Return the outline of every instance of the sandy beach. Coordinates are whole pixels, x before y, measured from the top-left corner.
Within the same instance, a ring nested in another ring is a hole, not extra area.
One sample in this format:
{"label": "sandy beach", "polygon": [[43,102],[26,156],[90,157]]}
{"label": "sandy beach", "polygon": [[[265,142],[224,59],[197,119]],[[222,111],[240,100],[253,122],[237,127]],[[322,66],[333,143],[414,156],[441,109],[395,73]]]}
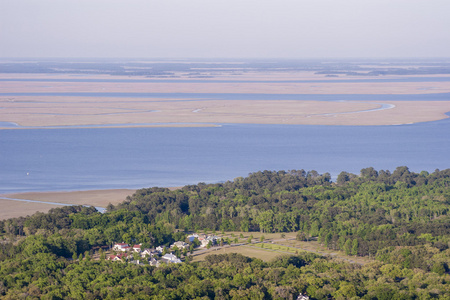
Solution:
{"label": "sandy beach", "polygon": [[[6,194],[0,195],[0,197],[19,199],[32,200],[48,202],[61,203],[79,205],[88,205],[102,207],[106,207],[109,203],[113,204],[117,204],[124,201],[127,196],[131,196],[136,190],[124,189],[114,189],[112,190],[100,190],[80,191],[58,192],[33,192],[13,194]],[[0,199],[0,204],[2,208],[0,211],[0,220],[22,216],[23,217],[34,214],[36,212],[47,212],[51,209],[57,207],[61,207],[62,205],[31,202],[26,202],[10,200]]]}

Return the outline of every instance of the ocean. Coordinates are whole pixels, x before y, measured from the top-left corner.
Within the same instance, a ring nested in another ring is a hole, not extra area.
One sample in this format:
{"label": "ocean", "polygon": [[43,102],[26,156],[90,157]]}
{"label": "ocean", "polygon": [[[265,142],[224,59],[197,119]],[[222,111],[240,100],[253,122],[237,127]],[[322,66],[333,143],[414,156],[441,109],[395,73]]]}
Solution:
{"label": "ocean", "polygon": [[0,193],[9,193],[35,191],[58,191],[127,188],[133,189],[157,186],[165,187],[180,186],[202,182],[209,183],[222,182],[263,170],[291,170],[296,169],[315,170],[321,173],[329,172],[334,180],[343,171],[359,174],[360,169],[368,167],[393,171],[399,166],[407,166],[413,172],[427,171],[432,172],[436,169],[450,168],[450,137],[450,119],[431,122],[393,126],[331,126],[309,125],[261,125],[223,124],[219,127],[153,128],[75,128],[0,130]]}

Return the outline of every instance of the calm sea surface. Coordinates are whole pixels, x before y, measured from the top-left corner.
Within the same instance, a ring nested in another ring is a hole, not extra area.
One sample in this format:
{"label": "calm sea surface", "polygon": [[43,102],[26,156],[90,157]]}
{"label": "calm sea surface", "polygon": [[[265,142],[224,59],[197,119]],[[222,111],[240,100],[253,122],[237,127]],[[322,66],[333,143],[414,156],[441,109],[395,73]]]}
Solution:
{"label": "calm sea surface", "polygon": [[[71,96],[78,97],[100,97],[121,98],[158,98],[181,99],[209,100],[305,100],[328,101],[352,100],[357,101],[377,101],[375,100],[384,101],[448,101],[450,97],[450,93],[413,94],[323,94],[269,94],[247,93],[124,93],[114,92],[110,93],[94,92],[64,92],[60,93],[50,92],[46,93],[41,92],[37,93],[0,93],[0,96],[40,96],[55,97],[57,101],[62,101],[57,99],[59,97]],[[138,100],[142,103],[142,99]]]}
{"label": "calm sea surface", "polygon": [[0,193],[35,191],[104,189],[117,188],[138,188],[156,186],[178,186],[203,182],[211,183],[229,180],[261,170],[286,170],[295,169],[316,170],[320,173],[330,172],[334,180],[342,170],[358,174],[361,169],[367,167],[393,170],[398,166],[406,166],[416,172],[450,168],[450,119],[440,121],[402,126],[321,126],[299,125],[294,126],[280,125],[225,125],[215,128],[81,128],[0,130]]}

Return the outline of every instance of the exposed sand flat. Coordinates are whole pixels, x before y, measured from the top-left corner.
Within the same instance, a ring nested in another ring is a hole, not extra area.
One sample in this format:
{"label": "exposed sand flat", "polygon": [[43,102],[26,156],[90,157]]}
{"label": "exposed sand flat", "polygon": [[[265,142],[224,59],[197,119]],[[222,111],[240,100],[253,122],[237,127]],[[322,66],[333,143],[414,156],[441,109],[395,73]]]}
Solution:
{"label": "exposed sand flat", "polygon": [[306,83],[278,82],[244,83],[237,82],[227,83],[191,83],[169,82],[118,82],[38,82],[30,81],[20,82],[12,81],[2,82],[0,86],[0,93],[246,93],[269,94],[412,94],[435,93],[450,93],[450,82],[346,82],[336,82]]}
{"label": "exposed sand flat", "polygon": [[0,120],[4,122],[12,122],[25,126],[50,126],[120,124],[150,124],[160,124],[156,126],[211,126],[207,124],[239,123],[244,124],[290,124],[355,125],[390,125],[432,121],[447,118],[445,113],[450,111],[450,101],[342,101],[338,102],[318,101],[272,100],[216,100],[117,98],[89,97],[37,97],[25,96],[23,97],[0,97]]}
{"label": "exposed sand flat", "polygon": [[[124,189],[115,189],[113,190],[100,190],[82,191],[60,192],[35,192],[15,194],[8,194],[0,195],[2,197],[18,199],[33,200],[49,202],[82,205],[88,205],[100,207],[106,207],[109,203],[116,204],[124,201],[127,196],[131,196],[136,190]],[[31,215],[38,211],[43,212],[47,212],[51,209],[57,207],[63,207],[60,205],[56,205],[50,204],[9,200],[0,199],[0,204],[2,208],[0,211],[0,219],[6,219],[15,217]]]}
{"label": "exposed sand flat", "polygon": [[19,217],[25,217],[33,214],[37,212],[41,212],[46,213],[51,209],[57,207],[63,207],[60,205],[52,205],[39,203],[25,202],[21,202],[17,201],[0,199],[0,204],[2,208],[0,211],[0,220]]}
{"label": "exposed sand flat", "polygon": [[[0,122],[11,122],[26,126],[62,126],[124,124],[128,126],[207,126],[222,123],[279,124],[365,125],[387,125],[412,123],[439,120],[448,117],[444,114],[450,111],[450,101],[409,101],[373,102],[366,101],[356,102],[285,101],[277,100],[264,101],[252,100],[237,100],[231,101],[211,99],[204,99],[93,97],[43,96],[0,96]],[[275,70],[264,72],[248,70],[244,72],[225,69],[221,72],[213,72],[207,68],[200,73],[203,75],[214,74],[214,78],[200,79],[208,83],[170,81],[173,79],[161,78],[162,82],[130,82],[130,80],[149,79],[141,76],[82,75],[78,74],[0,74],[0,79],[31,79],[39,81],[0,81],[0,93],[79,93],[196,93],[201,94],[216,93],[269,94],[349,94],[417,94],[450,93],[450,82],[360,82],[366,79],[389,79],[418,77],[418,75],[408,76],[348,76],[330,77],[312,72]],[[58,79],[106,79],[123,80],[129,82],[66,82],[50,81]],[[185,79],[192,79],[189,73],[178,72],[174,80]],[[281,82],[285,80],[325,80],[330,82]],[[249,80],[257,82],[217,82],[217,80]],[[376,110],[384,105],[392,105],[391,109]],[[437,75],[419,76],[431,78]],[[356,82],[341,82],[350,79]]]}
{"label": "exposed sand flat", "polygon": [[[411,78],[418,77],[422,78],[445,77],[450,77],[450,74],[431,74],[409,75],[396,75],[374,76],[367,75],[363,76],[351,75],[342,75],[328,76],[324,74],[318,74],[314,71],[272,70],[268,70],[264,72],[258,71],[253,71],[250,69],[238,69],[209,72],[211,68],[202,69],[201,77],[185,72],[175,71],[173,77],[143,76],[109,75],[105,74],[68,74],[46,73],[0,73],[0,79],[42,79],[46,80],[57,79],[75,79],[86,80],[90,79],[123,80],[160,80],[164,81],[191,80],[213,81],[222,80],[279,81],[308,80],[325,80],[329,81],[379,79],[392,79]],[[366,66],[372,68],[387,68],[382,66]]]}

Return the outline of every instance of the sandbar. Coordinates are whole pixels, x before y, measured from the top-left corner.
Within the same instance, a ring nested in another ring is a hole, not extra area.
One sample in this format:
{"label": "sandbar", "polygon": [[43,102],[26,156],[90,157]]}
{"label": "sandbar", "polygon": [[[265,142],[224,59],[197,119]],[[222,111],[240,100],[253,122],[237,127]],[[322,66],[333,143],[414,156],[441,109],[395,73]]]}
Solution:
{"label": "sandbar", "polygon": [[[0,93],[49,93],[48,96],[0,96],[0,122],[10,122],[27,127],[82,126],[140,127],[183,126],[215,126],[228,123],[245,124],[335,125],[394,125],[433,121],[449,118],[446,113],[450,112],[450,99],[446,101],[345,101],[345,95],[389,95],[423,94],[425,100],[428,95],[439,93],[450,93],[450,81],[433,81],[434,75],[423,75],[429,80],[421,81],[366,82],[365,79],[380,79],[376,76],[346,76],[330,77],[312,72],[267,71],[263,72],[235,70],[231,72],[224,70],[223,74],[215,72],[213,78],[203,78],[198,82],[184,82],[178,79],[190,79],[190,74],[177,73],[177,78],[151,78],[152,82],[134,82],[148,78],[141,76],[132,77],[127,76],[59,74],[0,74],[0,79],[12,80],[1,82]],[[257,100],[245,100],[247,94],[279,94],[320,95],[340,94],[344,101],[338,102],[291,100]],[[167,98],[113,97],[114,93],[160,93],[173,95]],[[243,94],[242,99],[230,100],[213,99],[215,93],[222,94]],[[384,76],[381,79],[396,79],[418,77],[417,75],[405,76]],[[84,96],[51,95],[53,93],[89,93]],[[190,99],[176,97],[176,93],[193,93]],[[87,80],[72,82],[64,79],[82,78]],[[110,94],[113,96],[92,96],[92,93]],[[4,126],[0,129],[20,129],[21,127]],[[393,109],[376,109],[387,105]],[[33,81],[18,81],[21,79],[33,79]],[[439,77],[449,77],[442,73]],[[304,80],[312,82],[298,82]]]}
{"label": "sandbar", "polygon": [[191,82],[74,82],[30,82],[12,81],[2,82],[0,89],[0,93],[245,93],[250,94],[254,93],[263,94],[423,94],[425,90],[428,93],[450,93],[450,81],[438,82],[342,82],[336,80],[331,82],[218,82],[209,81],[209,83]]}
{"label": "sandbar", "polygon": [[[33,200],[49,202],[70,204],[79,205],[87,205],[101,207],[105,207],[110,203],[114,205],[124,201],[128,195],[130,196],[136,191],[131,189],[111,189],[109,190],[70,191],[46,192],[32,192],[12,194],[6,194],[0,195],[2,197],[18,199]],[[61,207],[61,205],[30,202],[26,202],[10,200],[0,199],[0,204],[2,208],[0,212],[0,220],[31,215],[39,211],[46,213],[51,209],[57,207]]]}
{"label": "sandbar", "polygon": [[[0,121],[14,123],[27,128],[34,127],[114,125],[114,127],[197,126],[217,126],[221,124],[277,124],[300,125],[394,125],[433,121],[449,118],[446,113],[450,111],[450,101],[328,101],[284,100],[204,100],[182,99],[152,99],[88,97],[15,96],[13,97],[0,97]],[[3,127],[6,129],[18,129],[23,127]]]}

